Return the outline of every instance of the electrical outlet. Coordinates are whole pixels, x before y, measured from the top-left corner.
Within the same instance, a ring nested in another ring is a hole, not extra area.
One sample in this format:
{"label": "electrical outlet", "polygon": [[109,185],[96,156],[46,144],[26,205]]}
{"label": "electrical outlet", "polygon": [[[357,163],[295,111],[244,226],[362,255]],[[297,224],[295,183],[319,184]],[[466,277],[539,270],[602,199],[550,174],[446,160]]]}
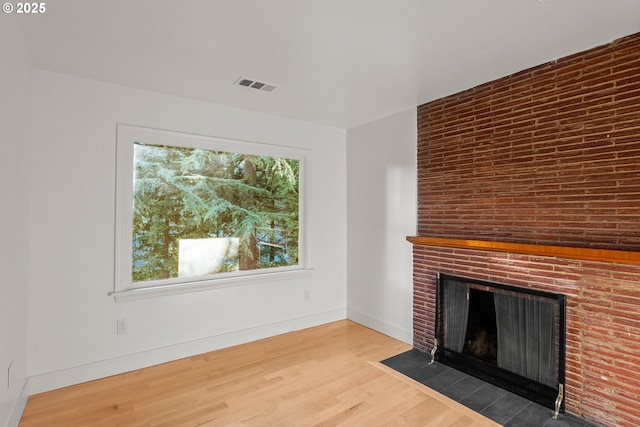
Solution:
{"label": "electrical outlet", "polygon": [[12,386],[15,380],[15,375],[14,371],[15,371],[13,364],[15,363],[12,361],[9,365],[7,369],[7,389],[11,389]]}
{"label": "electrical outlet", "polygon": [[310,293],[308,289],[305,289],[304,292],[304,299],[307,300],[309,299]]}
{"label": "electrical outlet", "polygon": [[127,333],[127,323],[126,319],[120,319],[118,320],[117,321],[117,333],[118,335]]}

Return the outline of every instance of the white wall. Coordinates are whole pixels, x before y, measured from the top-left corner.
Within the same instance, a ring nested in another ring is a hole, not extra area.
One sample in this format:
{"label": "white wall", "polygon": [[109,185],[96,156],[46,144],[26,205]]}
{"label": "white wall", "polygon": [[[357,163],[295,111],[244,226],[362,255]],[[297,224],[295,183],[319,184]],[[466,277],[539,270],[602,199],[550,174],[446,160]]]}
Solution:
{"label": "white wall", "polygon": [[413,108],[347,131],[348,261],[348,318],[408,343],[412,343],[412,246],[404,238],[416,233],[416,143],[417,139],[416,120],[416,109]]}
{"label": "white wall", "polygon": [[[28,250],[28,190],[29,166],[28,161],[31,89],[31,71],[27,52],[15,24],[13,15],[1,16],[0,34],[0,194],[2,199],[0,211],[0,223],[3,227],[0,248],[0,271],[4,272],[0,285],[0,426],[17,425],[17,419],[25,403],[21,395],[25,384],[27,368],[27,302],[28,270],[27,266]],[[14,383],[8,388],[8,366],[13,361]]]}
{"label": "white wall", "polygon": [[[43,71],[35,69],[33,80],[33,109],[30,214],[29,361],[30,388],[33,393],[87,380],[346,317],[346,132],[339,129],[250,112]],[[227,138],[311,148],[311,227],[313,273],[309,277],[119,303],[107,295],[114,287],[114,215],[116,122]],[[127,319],[128,334],[116,335],[116,319]],[[309,299],[304,298],[304,290],[309,290]],[[272,96],[257,92],[255,96]],[[23,234],[17,230],[16,239]]]}

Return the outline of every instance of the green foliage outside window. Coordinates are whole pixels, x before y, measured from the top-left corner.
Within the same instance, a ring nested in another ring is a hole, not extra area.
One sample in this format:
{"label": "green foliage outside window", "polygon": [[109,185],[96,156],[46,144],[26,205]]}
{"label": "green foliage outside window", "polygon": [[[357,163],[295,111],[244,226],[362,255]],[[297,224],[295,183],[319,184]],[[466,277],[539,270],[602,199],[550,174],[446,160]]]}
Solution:
{"label": "green foliage outside window", "polygon": [[135,143],[134,150],[134,179],[132,280],[138,282],[180,277],[180,243],[196,239],[206,239],[237,243],[237,250],[228,249],[215,263],[215,268],[205,274],[293,265],[298,264],[299,204],[299,160],[200,149]]}

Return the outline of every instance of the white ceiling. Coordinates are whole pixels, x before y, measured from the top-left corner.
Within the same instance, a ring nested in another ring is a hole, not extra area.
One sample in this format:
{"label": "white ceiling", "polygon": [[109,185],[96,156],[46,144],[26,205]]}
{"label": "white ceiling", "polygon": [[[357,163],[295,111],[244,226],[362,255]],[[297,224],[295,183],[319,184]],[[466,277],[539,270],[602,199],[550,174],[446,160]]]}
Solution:
{"label": "white ceiling", "polygon": [[[640,31],[640,0],[48,0],[43,15],[15,15],[26,37],[34,67],[170,94],[347,129],[545,62],[579,52]],[[272,94],[232,85],[241,75],[279,85]]]}

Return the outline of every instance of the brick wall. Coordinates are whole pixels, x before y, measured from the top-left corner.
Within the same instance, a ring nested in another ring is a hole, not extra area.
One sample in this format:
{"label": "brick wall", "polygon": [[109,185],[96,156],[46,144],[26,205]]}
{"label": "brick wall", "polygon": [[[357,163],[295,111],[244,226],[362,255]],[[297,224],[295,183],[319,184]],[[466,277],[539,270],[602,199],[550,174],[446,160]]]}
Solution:
{"label": "brick wall", "polygon": [[[640,251],[640,50],[640,33],[606,45],[494,81],[418,107],[418,235],[425,236],[616,249]],[[548,291],[567,294],[567,359],[566,410],[596,423],[611,426],[640,426],[640,284],[640,266],[415,245],[414,250],[414,346],[427,352],[433,343],[435,274],[441,272]]]}
{"label": "brick wall", "polygon": [[418,143],[419,235],[455,238],[484,238],[491,240],[622,249],[640,249],[640,137],[640,34],[592,50],[535,68],[418,107]]}

